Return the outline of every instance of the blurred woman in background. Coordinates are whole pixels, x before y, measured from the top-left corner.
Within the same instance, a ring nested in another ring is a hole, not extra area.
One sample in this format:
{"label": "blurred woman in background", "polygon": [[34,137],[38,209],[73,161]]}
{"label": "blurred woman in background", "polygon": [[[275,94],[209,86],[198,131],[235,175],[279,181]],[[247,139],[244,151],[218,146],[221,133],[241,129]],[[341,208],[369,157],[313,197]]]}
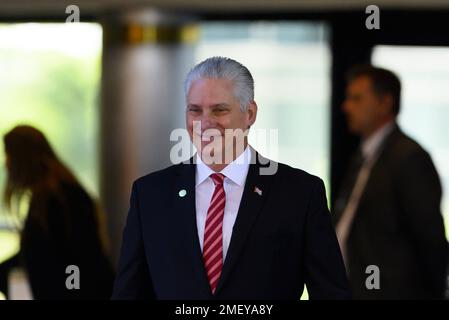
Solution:
{"label": "blurred woman in background", "polygon": [[[105,251],[104,239],[100,236],[100,221],[95,203],[70,171],[57,157],[44,135],[38,130],[30,126],[21,125],[16,127],[4,136],[4,142],[6,157],[7,181],[4,196],[5,205],[10,209],[14,199],[20,199],[26,192],[31,194],[28,212],[21,231],[21,248],[19,254],[10,261],[17,261],[26,271],[34,299],[110,299],[114,275]],[[70,265],[78,266],[80,274],[80,289],[69,290],[66,286],[66,281],[70,274],[66,274],[66,268]]]}

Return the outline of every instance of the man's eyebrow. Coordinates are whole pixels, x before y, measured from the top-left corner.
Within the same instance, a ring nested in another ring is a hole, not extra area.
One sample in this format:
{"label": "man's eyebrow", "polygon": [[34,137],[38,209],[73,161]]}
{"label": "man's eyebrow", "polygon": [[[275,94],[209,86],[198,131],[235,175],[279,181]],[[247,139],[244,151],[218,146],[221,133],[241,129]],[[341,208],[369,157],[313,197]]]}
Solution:
{"label": "man's eyebrow", "polygon": [[226,103],[220,103],[212,105],[212,107],[229,107],[230,105]]}
{"label": "man's eyebrow", "polygon": [[[214,104],[209,107],[213,107],[211,108],[219,107],[227,107],[231,106],[227,103],[216,103],[218,104]],[[202,108],[199,105],[195,104],[188,104],[187,107],[195,107]]]}

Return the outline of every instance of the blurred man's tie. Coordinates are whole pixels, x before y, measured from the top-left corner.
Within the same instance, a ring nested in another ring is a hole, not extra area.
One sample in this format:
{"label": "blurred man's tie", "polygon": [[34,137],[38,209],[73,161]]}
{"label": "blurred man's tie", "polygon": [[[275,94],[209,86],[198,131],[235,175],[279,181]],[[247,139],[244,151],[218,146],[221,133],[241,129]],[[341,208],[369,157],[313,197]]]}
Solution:
{"label": "blurred man's tie", "polygon": [[370,171],[370,165],[364,162],[364,158],[360,149],[359,149],[352,159],[349,170],[343,185],[342,191],[337,203],[336,210],[338,210],[340,217],[339,221],[336,227],[336,234],[345,263],[347,267],[346,242],[349,235],[353,219],[355,215],[360,197],[362,196],[364,188],[368,180]]}

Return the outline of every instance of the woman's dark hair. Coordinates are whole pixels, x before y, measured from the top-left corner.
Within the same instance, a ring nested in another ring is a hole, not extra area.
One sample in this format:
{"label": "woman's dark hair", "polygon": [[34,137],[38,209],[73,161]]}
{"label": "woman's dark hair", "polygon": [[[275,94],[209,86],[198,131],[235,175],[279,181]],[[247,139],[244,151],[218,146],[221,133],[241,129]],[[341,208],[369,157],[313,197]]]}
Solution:
{"label": "woman's dark hair", "polygon": [[20,197],[27,191],[31,191],[31,201],[30,205],[36,210],[30,210],[30,214],[36,214],[35,218],[41,222],[45,222],[45,217],[40,217],[46,210],[45,206],[49,195],[58,197],[61,185],[64,184],[75,186],[80,186],[76,178],[64,164],[58,158],[43,133],[36,128],[26,125],[20,125],[15,127],[4,136],[4,144],[6,156],[7,177],[3,200],[7,208],[11,208],[11,203],[14,196]]}

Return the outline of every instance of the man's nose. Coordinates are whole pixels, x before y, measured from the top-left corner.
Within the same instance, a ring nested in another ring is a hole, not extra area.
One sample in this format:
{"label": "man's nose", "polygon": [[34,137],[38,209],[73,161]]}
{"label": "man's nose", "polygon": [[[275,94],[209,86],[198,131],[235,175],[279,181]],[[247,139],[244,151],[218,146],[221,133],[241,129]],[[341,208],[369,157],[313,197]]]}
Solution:
{"label": "man's nose", "polygon": [[204,113],[202,118],[201,121],[201,126],[203,130],[206,129],[210,128],[214,128],[216,125],[216,121],[212,115],[208,113]]}

